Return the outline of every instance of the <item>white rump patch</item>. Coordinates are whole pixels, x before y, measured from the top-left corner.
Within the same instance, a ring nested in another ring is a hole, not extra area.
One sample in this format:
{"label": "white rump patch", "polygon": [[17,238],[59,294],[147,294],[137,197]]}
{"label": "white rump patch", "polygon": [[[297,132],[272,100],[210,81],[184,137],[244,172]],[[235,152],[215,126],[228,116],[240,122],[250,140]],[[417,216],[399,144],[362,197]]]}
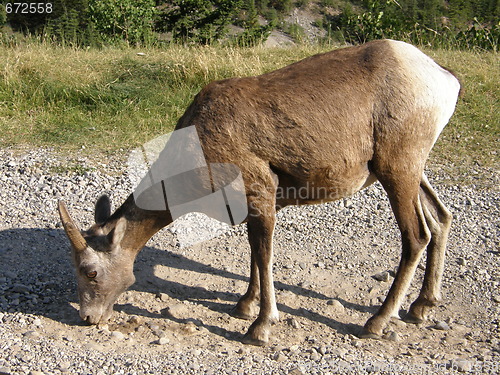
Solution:
{"label": "white rump patch", "polygon": [[448,122],[454,112],[460,88],[460,84],[457,78],[448,71],[439,66],[436,62],[412,45],[399,41],[389,40],[394,53],[403,68],[407,70],[409,77],[414,77],[412,80],[414,92],[419,99],[420,103],[416,103],[418,107],[435,108],[436,133],[433,142],[434,143]]}

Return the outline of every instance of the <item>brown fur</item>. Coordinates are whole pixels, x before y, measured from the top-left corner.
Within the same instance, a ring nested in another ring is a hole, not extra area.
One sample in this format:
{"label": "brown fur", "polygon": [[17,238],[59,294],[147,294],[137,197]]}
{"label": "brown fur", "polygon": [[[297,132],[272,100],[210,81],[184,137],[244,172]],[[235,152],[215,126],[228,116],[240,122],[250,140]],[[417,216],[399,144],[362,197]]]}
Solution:
{"label": "brown fur", "polygon": [[[446,242],[452,216],[438,198],[423,173],[426,159],[439,133],[453,111],[459,87],[455,78],[414,48],[394,41],[376,41],[357,47],[347,48],[311,57],[276,71],[256,77],[230,79],[211,83],[198,94],[178,123],[177,129],[195,125],[208,163],[232,163],[240,168],[245,184],[249,213],[247,221],[251,254],[251,273],[249,287],[234,309],[233,315],[245,319],[252,318],[253,303],[260,298],[260,312],[243,341],[261,346],[268,341],[271,324],[278,320],[272,277],[272,240],[276,210],[288,205],[318,203],[338,199],[352,194],[378,179],[387,192],[402,235],[403,253],[398,273],[386,299],[379,311],[366,324],[361,336],[370,337],[379,336],[391,316],[396,315],[424,249],[428,252],[427,268],[421,294],[411,307],[407,319],[416,323],[425,319],[428,308],[439,300]],[[106,264],[106,274],[114,275],[115,291],[95,291],[96,286],[80,271],[78,287],[88,294],[81,299],[83,312],[81,316],[93,323],[107,319],[118,292],[129,286],[132,267],[136,255],[152,235],[172,221],[169,211],[145,211],[137,208],[132,195],[113,215],[109,216],[109,200],[99,201],[96,208],[96,225],[83,235],[89,246],[84,250],[79,249],[76,264],[85,263],[87,273],[90,265]],[[88,290],[109,295],[105,302],[90,299]],[[99,236],[99,249],[91,249]],[[82,239],[73,239],[72,244],[80,244]],[[439,88],[433,77],[442,80]],[[109,285],[104,278],[99,285]],[[114,233],[116,227],[127,228]],[[300,196],[293,193],[302,188]]]}

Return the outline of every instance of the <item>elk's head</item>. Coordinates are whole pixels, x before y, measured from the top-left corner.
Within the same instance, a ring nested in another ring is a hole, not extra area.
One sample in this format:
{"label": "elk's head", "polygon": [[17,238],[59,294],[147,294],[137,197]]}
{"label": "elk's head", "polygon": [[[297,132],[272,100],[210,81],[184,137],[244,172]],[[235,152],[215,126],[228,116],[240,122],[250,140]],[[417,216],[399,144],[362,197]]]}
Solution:
{"label": "elk's head", "polygon": [[110,216],[111,208],[108,196],[103,196],[96,202],[95,213],[95,224],[87,231],[81,232],[74,223],[64,203],[60,200],[58,208],[61,220],[71,244],[77,279],[81,318],[89,323],[94,324],[107,321],[112,313],[114,304],[119,295],[134,283],[133,266],[135,256],[127,249],[122,247],[122,240],[126,231],[127,223],[126,219],[122,217],[115,219]]}

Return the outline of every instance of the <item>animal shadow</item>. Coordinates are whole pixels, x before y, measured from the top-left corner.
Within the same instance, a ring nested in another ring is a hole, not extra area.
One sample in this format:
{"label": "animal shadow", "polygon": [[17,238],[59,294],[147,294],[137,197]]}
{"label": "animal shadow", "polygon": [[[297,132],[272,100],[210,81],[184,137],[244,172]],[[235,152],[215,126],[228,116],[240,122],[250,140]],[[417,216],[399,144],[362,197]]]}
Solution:
{"label": "animal shadow", "polygon": [[[55,321],[70,325],[86,325],[78,315],[78,299],[76,291],[76,281],[68,241],[62,229],[25,228],[0,231],[0,311],[7,313],[19,312],[47,317]],[[241,295],[221,290],[212,290],[199,286],[186,285],[176,281],[162,279],[155,275],[154,266],[161,265],[182,270],[211,274],[234,280],[248,281],[248,277],[232,272],[220,269],[169,251],[146,246],[139,255],[134,270],[138,280],[130,289],[155,294],[162,292],[174,299],[190,301],[222,314],[228,314]],[[302,308],[294,309],[282,304],[278,304],[279,310],[291,315],[304,317],[323,324],[343,334],[356,333],[361,327],[351,324],[344,324],[326,316]],[[161,317],[182,322],[164,313],[154,313],[133,304],[116,304],[114,310],[121,310],[127,313],[152,318]],[[276,281],[275,288],[282,290],[286,290],[299,295],[325,300],[330,298],[311,289]],[[364,312],[369,311],[373,313],[372,308],[342,301],[346,307]],[[212,332],[228,338],[227,332],[219,327],[206,327]],[[232,337],[240,335],[233,333]]]}

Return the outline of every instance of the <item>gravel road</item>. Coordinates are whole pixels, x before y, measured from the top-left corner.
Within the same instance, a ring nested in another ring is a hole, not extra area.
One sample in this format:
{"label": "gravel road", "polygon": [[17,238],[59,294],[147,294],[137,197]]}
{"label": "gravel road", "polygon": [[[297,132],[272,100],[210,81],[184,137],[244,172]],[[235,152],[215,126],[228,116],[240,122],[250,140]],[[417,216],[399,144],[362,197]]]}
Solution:
{"label": "gravel road", "polygon": [[[275,282],[281,320],[273,329],[273,336],[266,348],[249,347],[239,343],[250,322],[234,319],[227,314],[245,288],[249,271],[249,252],[244,225],[228,229],[218,227],[219,236],[199,243],[200,235],[191,228],[200,218],[194,215],[155,235],[137,258],[135,271],[138,281],[118,299],[111,322],[100,326],[86,326],[80,319],[68,243],[57,217],[56,203],[64,198],[76,221],[85,229],[92,223],[94,203],[101,193],[109,193],[116,207],[133,189],[125,173],[125,153],[101,163],[87,157],[65,158],[53,149],[1,149],[0,159],[0,374],[228,374],[447,373],[500,373],[500,200],[498,171],[478,167],[472,172],[489,184],[463,186],[447,183],[451,179],[440,169],[429,169],[428,177],[454,216],[443,284],[443,302],[435,308],[430,320],[418,326],[408,325],[397,319],[392,321],[383,340],[359,340],[355,335],[365,321],[377,308],[389,288],[400,253],[399,235],[385,194],[378,183],[348,199],[324,205],[288,208],[280,212],[275,237]],[[420,266],[403,309],[415,298],[424,274]]]}

